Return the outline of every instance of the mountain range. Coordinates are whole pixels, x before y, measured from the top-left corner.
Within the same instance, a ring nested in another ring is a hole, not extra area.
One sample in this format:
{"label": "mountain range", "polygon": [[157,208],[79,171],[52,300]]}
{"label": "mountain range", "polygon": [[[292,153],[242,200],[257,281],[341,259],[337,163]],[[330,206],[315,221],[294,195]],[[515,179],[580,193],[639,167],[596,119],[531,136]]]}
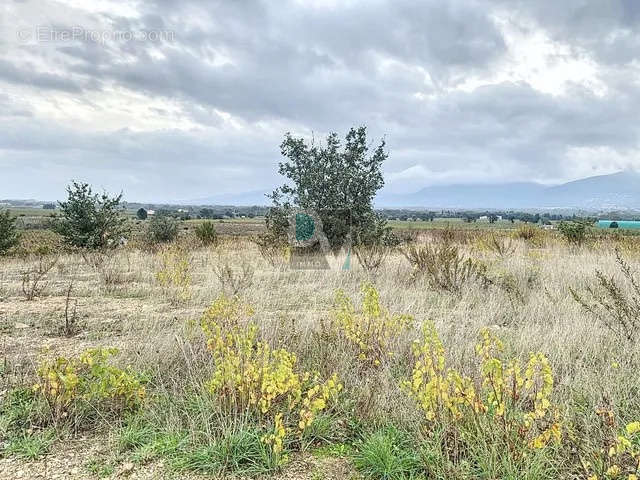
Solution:
{"label": "mountain range", "polygon": [[416,207],[461,209],[550,208],[570,208],[590,210],[602,210],[635,209],[640,208],[640,173],[628,170],[608,175],[593,176],[559,185],[549,186],[531,182],[474,185],[464,184],[426,187],[414,193],[398,195],[380,194],[375,201],[377,207]]}
{"label": "mountain range", "polygon": [[[394,207],[408,207],[434,209],[527,209],[546,208],[596,210],[640,209],[640,172],[625,170],[614,174],[589,177],[559,185],[549,186],[532,182],[526,182],[491,184],[457,184],[425,187],[414,193],[402,194],[393,194],[382,191],[374,201],[376,208]],[[190,201],[187,203],[201,205],[266,205],[270,203],[262,191],[251,191],[234,194],[213,196]]]}

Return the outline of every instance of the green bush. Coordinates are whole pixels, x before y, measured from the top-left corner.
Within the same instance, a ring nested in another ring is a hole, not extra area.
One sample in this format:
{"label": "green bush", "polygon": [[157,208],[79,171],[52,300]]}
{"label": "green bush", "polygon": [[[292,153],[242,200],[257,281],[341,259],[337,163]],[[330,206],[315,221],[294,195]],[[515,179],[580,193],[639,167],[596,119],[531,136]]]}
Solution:
{"label": "green bush", "polygon": [[574,221],[564,222],[565,221],[558,223],[558,230],[565,239],[569,244],[579,245],[583,244],[587,237],[587,228],[589,224],[583,221]]}
{"label": "green bush", "polygon": [[217,244],[218,240],[218,236],[213,222],[209,221],[205,221],[196,226],[195,231],[196,238],[205,246],[213,245]]}
{"label": "green bush", "polygon": [[15,224],[17,218],[11,216],[9,210],[0,211],[0,255],[6,254],[9,250],[17,245],[20,239],[20,235]]}
{"label": "green bush", "polygon": [[179,221],[169,215],[163,214],[157,214],[153,216],[149,222],[147,230],[147,237],[149,242],[153,244],[166,243],[174,241],[178,237]]}
{"label": "green bush", "polygon": [[100,194],[93,194],[90,186],[85,183],[73,182],[71,186],[67,187],[68,197],[67,201],[60,203],[62,218],[53,223],[53,229],[63,237],[65,242],[74,247],[94,249],[116,247],[128,233],[127,221],[123,213],[124,208],[121,203],[122,194],[110,198],[107,193]]}

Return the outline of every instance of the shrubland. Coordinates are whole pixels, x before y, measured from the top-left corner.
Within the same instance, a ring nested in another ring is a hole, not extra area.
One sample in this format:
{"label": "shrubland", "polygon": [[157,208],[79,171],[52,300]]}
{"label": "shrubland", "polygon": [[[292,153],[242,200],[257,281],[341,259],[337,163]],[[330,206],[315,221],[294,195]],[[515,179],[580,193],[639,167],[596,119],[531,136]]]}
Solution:
{"label": "shrubland", "polygon": [[[196,232],[150,242],[142,241],[111,248],[71,248],[49,233],[24,234],[9,256],[0,257],[0,300],[2,360],[0,364],[0,457],[10,475],[56,457],[57,448],[82,437],[82,447],[100,449],[80,465],[79,477],[115,474],[125,464],[141,471],[160,464],[164,476],[288,475],[301,469],[304,478],[330,478],[331,465],[342,465],[338,477],[400,479],[573,478],[634,480],[640,458],[637,324],[640,247],[637,238],[609,232],[575,243],[564,234],[527,226],[512,231],[444,229],[394,235],[394,241],[358,241],[349,270],[295,270],[288,265],[288,245],[261,239],[225,238],[205,225]],[[300,466],[322,465],[319,471]]]}

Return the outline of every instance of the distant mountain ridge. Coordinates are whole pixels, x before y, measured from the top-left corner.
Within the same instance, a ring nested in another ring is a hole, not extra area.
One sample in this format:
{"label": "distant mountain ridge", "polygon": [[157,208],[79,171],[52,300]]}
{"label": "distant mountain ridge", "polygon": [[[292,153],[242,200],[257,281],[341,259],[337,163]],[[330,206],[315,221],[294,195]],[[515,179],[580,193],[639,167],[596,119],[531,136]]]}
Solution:
{"label": "distant mountain ridge", "polygon": [[[494,184],[458,184],[426,187],[414,193],[402,194],[379,193],[374,202],[376,208],[407,207],[434,209],[531,209],[547,208],[597,210],[640,209],[640,172],[627,170],[612,174],[589,177],[555,186],[547,186],[532,182],[521,182]],[[255,190],[245,192],[217,195],[186,201],[185,204],[198,205],[212,205],[263,206],[271,204],[264,191]]]}
{"label": "distant mountain ridge", "polygon": [[590,177],[554,186],[547,186],[531,182],[477,185],[454,185],[426,187],[414,193],[400,195],[380,194],[375,201],[376,207],[414,207],[464,209],[545,208],[574,208],[590,210],[598,210],[635,209],[640,208],[640,173],[633,171],[622,171],[617,173]]}

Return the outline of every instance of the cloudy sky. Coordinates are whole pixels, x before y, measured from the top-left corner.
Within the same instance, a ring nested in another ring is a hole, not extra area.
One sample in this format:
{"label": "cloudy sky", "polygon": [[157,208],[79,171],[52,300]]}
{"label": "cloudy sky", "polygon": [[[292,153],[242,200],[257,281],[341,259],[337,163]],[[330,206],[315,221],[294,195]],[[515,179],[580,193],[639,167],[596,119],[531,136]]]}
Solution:
{"label": "cloudy sky", "polygon": [[384,171],[389,192],[414,191],[426,185],[475,182],[532,181],[555,183],[640,166],[640,3],[636,0],[447,0],[436,1],[318,0],[307,1],[197,0],[3,0],[0,6],[0,198],[60,199],[70,178],[84,180],[113,192],[124,190],[127,200],[174,201],[269,189],[278,184],[279,145],[285,131],[318,139],[332,129],[342,134],[352,125],[366,124],[373,139],[386,138],[390,155]]}

